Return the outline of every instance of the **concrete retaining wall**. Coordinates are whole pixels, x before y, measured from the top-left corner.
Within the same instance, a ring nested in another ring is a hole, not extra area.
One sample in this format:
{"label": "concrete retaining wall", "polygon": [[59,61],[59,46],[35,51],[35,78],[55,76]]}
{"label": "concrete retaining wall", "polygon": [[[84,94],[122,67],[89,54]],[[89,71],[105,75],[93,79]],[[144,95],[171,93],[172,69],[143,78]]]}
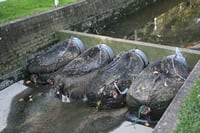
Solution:
{"label": "concrete retaining wall", "polygon": [[[156,1],[157,0],[83,0],[76,3],[68,5],[64,7],[59,7],[49,11],[34,15],[26,17],[13,21],[4,24],[0,24],[0,82],[5,79],[9,77],[14,77],[11,75],[18,73],[22,73],[15,70],[26,65],[26,60],[32,57],[37,51],[46,47],[52,43],[53,43],[59,40],[55,36],[55,31],[63,29],[70,29],[70,27],[76,27],[78,24],[82,29],[91,27],[95,23],[97,23],[110,18],[113,16],[120,16],[122,11],[125,11],[127,8],[132,9],[131,12],[134,12]],[[13,78],[16,79],[16,76]]]}

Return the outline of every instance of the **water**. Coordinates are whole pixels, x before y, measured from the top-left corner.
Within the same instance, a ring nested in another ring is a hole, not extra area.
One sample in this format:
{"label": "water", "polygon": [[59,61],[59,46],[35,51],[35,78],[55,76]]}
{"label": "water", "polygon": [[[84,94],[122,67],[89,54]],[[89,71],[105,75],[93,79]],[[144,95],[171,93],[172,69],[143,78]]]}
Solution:
{"label": "water", "polygon": [[[10,114],[8,118],[8,125],[3,132],[26,132],[30,133],[35,132],[63,132],[67,133],[78,132],[107,132],[119,126],[124,120],[124,115],[128,108],[122,108],[122,109],[102,111],[98,112],[95,108],[89,107],[81,101],[77,101],[69,104],[65,103],[62,103],[60,99],[54,97],[50,91],[48,86],[41,86],[39,87],[35,87],[15,97],[13,101],[11,110]],[[22,97],[24,101],[19,101]]]}
{"label": "water", "polygon": [[200,31],[200,5],[195,5],[191,8],[190,6],[185,3],[180,3],[184,0],[170,0],[168,1],[160,1],[156,4],[152,6],[147,7],[140,11],[134,14],[125,17],[116,22],[115,24],[109,25],[103,30],[99,34],[103,35],[120,38],[150,42],[158,44],[174,46],[181,47],[186,47],[190,48],[196,45],[200,45],[200,37],[199,39]]}

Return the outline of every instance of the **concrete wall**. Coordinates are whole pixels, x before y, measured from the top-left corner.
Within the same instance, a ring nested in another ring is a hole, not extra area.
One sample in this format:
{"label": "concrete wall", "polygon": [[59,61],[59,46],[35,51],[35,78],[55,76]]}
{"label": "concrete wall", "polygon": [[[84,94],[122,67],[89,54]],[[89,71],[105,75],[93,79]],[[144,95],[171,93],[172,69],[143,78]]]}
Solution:
{"label": "concrete wall", "polygon": [[128,7],[129,11],[133,12],[140,9],[145,6],[151,3],[156,2],[156,0],[83,0],[76,3],[63,7],[59,7],[49,11],[15,20],[4,24],[0,24],[0,84],[3,79],[5,79],[21,72],[15,70],[21,67],[26,65],[26,60],[30,58],[39,50],[58,40],[55,36],[55,31],[63,29],[70,29],[70,27],[74,27],[77,25],[83,29],[91,27],[95,23],[97,23],[110,18],[113,16],[120,16]]}

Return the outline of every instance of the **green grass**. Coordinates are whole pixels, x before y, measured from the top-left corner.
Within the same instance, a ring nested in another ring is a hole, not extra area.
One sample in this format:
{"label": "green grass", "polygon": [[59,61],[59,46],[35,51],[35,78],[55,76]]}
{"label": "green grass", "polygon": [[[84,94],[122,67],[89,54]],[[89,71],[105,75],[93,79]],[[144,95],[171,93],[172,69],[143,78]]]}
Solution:
{"label": "green grass", "polygon": [[[4,2],[0,2],[0,23],[3,23],[18,18],[32,14],[50,9],[55,8],[54,4],[54,0],[8,0]],[[75,0],[59,0],[59,6],[62,5],[74,2]]]}
{"label": "green grass", "polygon": [[199,133],[200,131],[200,75],[199,77],[189,93],[186,97],[184,104],[181,108],[179,114],[179,122],[174,132],[175,133]]}

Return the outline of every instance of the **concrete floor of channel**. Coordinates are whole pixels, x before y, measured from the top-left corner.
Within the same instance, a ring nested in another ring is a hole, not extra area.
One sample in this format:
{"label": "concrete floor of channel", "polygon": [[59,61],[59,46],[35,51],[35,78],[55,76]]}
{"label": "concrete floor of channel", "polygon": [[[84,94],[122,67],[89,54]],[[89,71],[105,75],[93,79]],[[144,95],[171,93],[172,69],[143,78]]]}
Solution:
{"label": "concrete floor of channel", "polygon": [[[30,87],[25,86],[23,80],[20,81],[8,87],[3,90],[0,91],[0,107],[1,105],[0,112],[0,132],[4,130],[8,125],[8,119],[9,113],[11,110],[12,102],[15,97],[16,96],[24,91],[25,91]],[[152,128],[148,127],[138,124],[134,124],[128,121],[124,121],[121,125],[114,129],[115,130],[110,131],[110,133],[119,133],[123,132],[130,133],[134,132],[137,133],[150,133],[154,130]]]}

